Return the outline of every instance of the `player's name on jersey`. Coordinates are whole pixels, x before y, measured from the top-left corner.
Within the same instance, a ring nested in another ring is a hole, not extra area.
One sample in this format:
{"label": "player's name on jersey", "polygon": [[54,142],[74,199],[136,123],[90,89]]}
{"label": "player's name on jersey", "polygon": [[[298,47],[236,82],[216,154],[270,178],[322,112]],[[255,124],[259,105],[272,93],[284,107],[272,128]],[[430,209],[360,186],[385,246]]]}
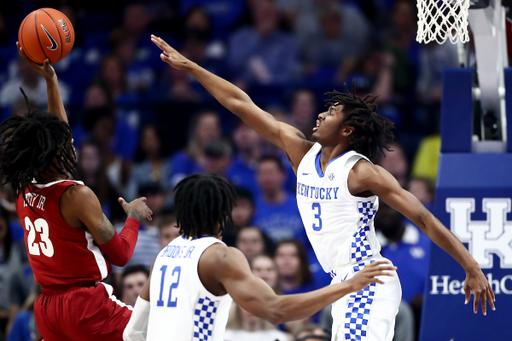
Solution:
{"label": "player's name on jersey", "polygon": [[313,199],[324,200],[334,200],[338,199],[337,194],[338,196],[339,187],[319,187],[311,186],[298,182],[297,185],[297,194],[306,197]]}
{"label": "player's name on jersey", "polygon": [[168,245],[165,249],[161,254],[160,257],[179,258],[186,258],[191,259],[192,254],[193,250],[194,252],[195,246],[186,246],[172,245]]}
{"label": "player's name on jersey", "polygon": [[35,193],[30,193],[26,194],[26,200],[24,203],[24,207],[29,206],[37,208],[41,210],[42,211],[44,211],[44,206],[46,199],[46,197]]}

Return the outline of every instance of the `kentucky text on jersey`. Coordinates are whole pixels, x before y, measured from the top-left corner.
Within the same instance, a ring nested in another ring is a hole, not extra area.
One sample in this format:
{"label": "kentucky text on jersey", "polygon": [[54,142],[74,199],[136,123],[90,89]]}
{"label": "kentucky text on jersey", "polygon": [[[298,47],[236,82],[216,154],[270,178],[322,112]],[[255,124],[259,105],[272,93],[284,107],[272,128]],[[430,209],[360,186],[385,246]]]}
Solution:
{"label": "kentucky text on jersey", "polygon": [[321,200],[326,200],[339,199],[337,198],[339,187],[318,187],[306,185],[297,181],[297,194],[302,196],[316,199]]}
{"label": "kentucky text on jersey", "polygon": [[165,249],[160,256],[160,257],[181,258],[187,258],[191,259],[191,257],[192,253],[195,248],[195,246],[185,246],[171,245],[167,245]]}
{"label": "kentucky text on jersey", "polygon": [[[31,207],[35,207],[43,211],[44,211],[44,206],[46,199],[46,197],[35,193],[30,193],[26,194],[26,202],[24,202],[24,207],[26,207],[28,201],[28,203]],[[36,201],[37,203],[36,207],[35,205]]]}

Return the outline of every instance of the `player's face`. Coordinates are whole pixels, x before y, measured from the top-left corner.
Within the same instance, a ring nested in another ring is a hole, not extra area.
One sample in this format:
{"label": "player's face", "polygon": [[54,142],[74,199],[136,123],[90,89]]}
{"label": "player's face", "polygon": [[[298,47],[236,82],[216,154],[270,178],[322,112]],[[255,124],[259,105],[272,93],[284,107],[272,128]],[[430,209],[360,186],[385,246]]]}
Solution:
{"label": "player's face", "polygon": [[343,105],[338,105],[336,106],[332,106],[325,112],[319,114],[316,122],[316,126],[313,129],[312,139],[317,142],[318,142],[324,146],[334,146],[339,144],[342,124],[344,118],[343,109]]}
{"label": "player's face", "polygon": [[147,276],[141,272],[137,272],[139,273],[134,273],[129,275],[124,278],[123,285],[123,290],[122,301],[127,304],[134,306],[137,298],[140,294],[147,280]]}
{"label": "player's face", "polygon": [[299,273],[300,269],[300,260],[299,256],[298,251],[295,245],[291,244],[283,244],[276,250],[275,261],[279,271],[282,276],[287,277],[294,277]]}
{"label": "player's face", "polygon": [[252,271],[255,276],[260,278],[266,282],[272,288],[276,289],[277,285],[278,277],[278,272],[275,263],[270,258],[266,257],[258,257],[253,260],[252,265]]}

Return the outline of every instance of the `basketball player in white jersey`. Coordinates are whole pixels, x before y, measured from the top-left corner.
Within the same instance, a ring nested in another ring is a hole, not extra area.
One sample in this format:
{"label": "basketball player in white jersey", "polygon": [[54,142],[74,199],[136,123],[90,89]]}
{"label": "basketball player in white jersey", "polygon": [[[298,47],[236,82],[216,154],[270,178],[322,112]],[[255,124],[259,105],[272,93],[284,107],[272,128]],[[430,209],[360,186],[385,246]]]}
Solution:
{"label": "basketball player in white jersey", "polygon": [[[209,72],[181,55],[160,38],[152,35],[152,41],[162,50],[161,59],[173,67],[187,72],[194,77],[225,107],[235,114],[265,138],[283,149],[297,174],[297,197],[300,213],[311,244],[324,270],[334,275],[333,284],[345,280],[371,262],[380,259],[380,246],[375,237],[373,222],[380,198],[415,223],[430,239],[447,252],[464,268],[466,275],[464,286],[467,305],[473,290],[474,294],[473,309],[476,314],[480,301],[484,316],[487,311],[487,300],[493,310],[495,297],[491,287],[478,264],[459,240],[410,193],[402,188],[393,176],[384,169],[369,162],[379,150],[386,149],[385,141],[392,138],[392,123],[375,112],[376,108],[371,95],[361,98],[349,93],[330,92],[331,100],[329,109],[319,115],[312,137],[315,142],[308,141],[298,129],[277,120],[254,104],[247,94],[229,82]],[[400,300],[401,292],[398,277],[388,278],[389,285],[372,285],[356,294],[338,301],[333,307],[333,340],[392,340],[394,319]]]}
{"label": "basketball player in white jersey", "polygon": [[392,277],[395,268],[388,262],[382,261],[373,263],[348,281],[304,294],[281,296],[276,295],[268,284],[251,273],[247,259],[238,249],[227,247],[221,240],[226,222],[232,222],[231,213],[236,197],[235,191],[228,181],[218,175],[210,173],[192,175],[182,180],[175,188],[175,204],[177,224],[180,228],[181,237],[174,239],[159,254],[154,261],[149,279],[136,303],[132,316],[124,332],[123,337],[125,341],[152,340],[195,341],[224,341],[224,334],[232,299],[244,309],[275,324],[306,317],[348,294],[376,283],[383,283],[382,279]]}

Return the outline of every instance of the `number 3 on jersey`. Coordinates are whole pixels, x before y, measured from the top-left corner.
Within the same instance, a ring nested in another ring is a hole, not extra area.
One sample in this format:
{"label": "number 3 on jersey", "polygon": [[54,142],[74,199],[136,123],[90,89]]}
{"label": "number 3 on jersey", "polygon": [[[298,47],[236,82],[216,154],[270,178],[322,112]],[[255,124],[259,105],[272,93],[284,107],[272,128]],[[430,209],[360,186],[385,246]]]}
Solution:
{"label": "number 3 on jersey", "polygon": [[319,203],[313,203],[312,206],[312,211],[313,209],[316,213],[314,217],[314,218],[318,220],[318,226],[316,222],[314,223],[313,223],[312,227],[314,231],[320,231],[322,228],[321,209],[321,207]]}
{"label": "number 3 on jersey", "polygon": [[[28,252],[33,255],[39,256],[41,251],[47,257],[52,257],[54,254],[54,250],[53,245],[49,238],[49,226],[46,220],[42,218],[38,218],[33,224],[29,217],[25,217],[24,224],[25,222],[25,228],[28,232],[27,241],[28,248]],[[41,241],[39,243],[35,242],[36,236],[36,232],[40,234]]]}
{"label": "number 3 on jersey", "polygon": [[[180,278],[181,272],[181,266],[177,266],[172,270],[172,274],[173,279],[177,274],[177,278],[172,283],[169,290],[169,295],[167,303],[167,307],[176,307],[178,298],[172,299],[172,293],[173,289],[176,289],[179,285]],[[167,265],[163,265],[160,270],[162,273],[160,290],[159,299],[157,302],[157,306],[164,306],[163,296],[165,277],[166,272],[167,268]]]}

